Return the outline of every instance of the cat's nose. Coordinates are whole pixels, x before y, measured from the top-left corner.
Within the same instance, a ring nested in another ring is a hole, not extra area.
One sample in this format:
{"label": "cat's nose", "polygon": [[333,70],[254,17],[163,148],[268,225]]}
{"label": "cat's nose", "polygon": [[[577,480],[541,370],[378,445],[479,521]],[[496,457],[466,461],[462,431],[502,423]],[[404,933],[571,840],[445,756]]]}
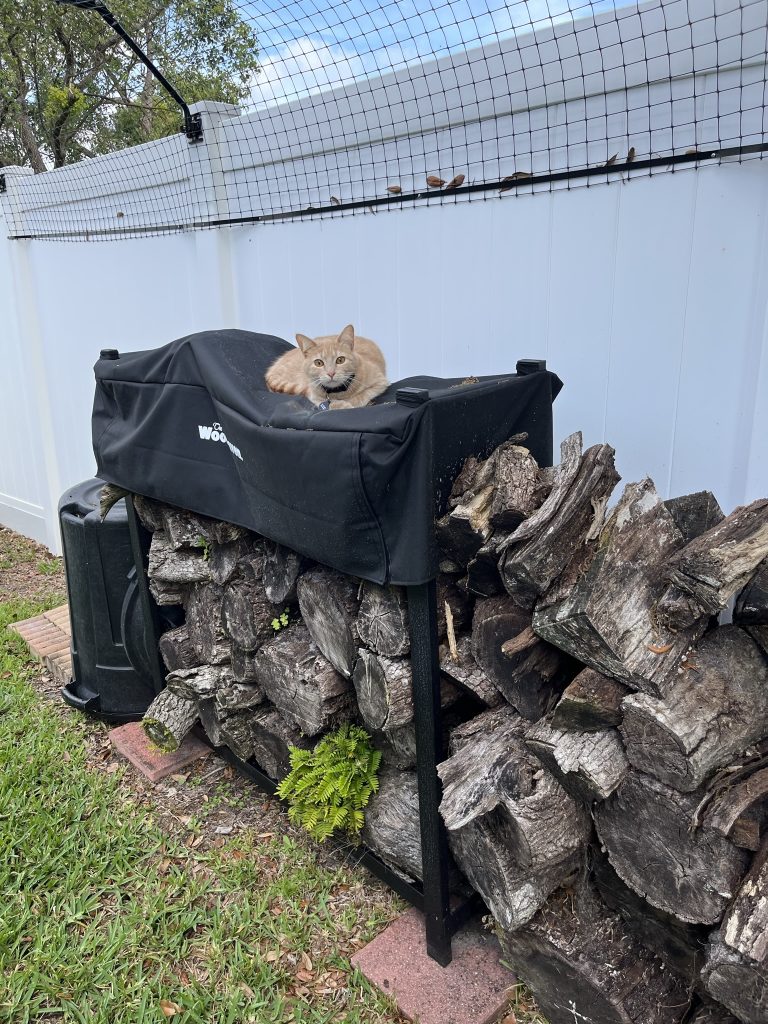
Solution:
{"label": "cat's nose", "polygon": [[328,374],[331,379],[335,377],[335,375],[336,371],[334,370],[332,371],[328,371]]}

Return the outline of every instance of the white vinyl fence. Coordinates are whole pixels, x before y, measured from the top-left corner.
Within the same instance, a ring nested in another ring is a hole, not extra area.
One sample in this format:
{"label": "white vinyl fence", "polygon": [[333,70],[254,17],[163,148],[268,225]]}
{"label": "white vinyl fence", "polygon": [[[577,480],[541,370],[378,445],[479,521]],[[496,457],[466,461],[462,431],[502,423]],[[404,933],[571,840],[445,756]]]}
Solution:
{"label": "white vinyl fence", "polygon": [[[556,438],[581,428],[587,445],[604,440],[614,445],[625,481],[651,475],[664,496],[711,488],[726,510],[768,492],[768,162],[724,163],[584,187],[454,204],[137,237],[65,242],[24,238],[42,209],[77,202],[84,216],[129,208],[130,173],[120,179],[121,194],[88,193],[88,181],[97,181],[95,160],[37,177],[33,199],[27,173],[5,168],[7,190],[0,201],[0,521],[59,550],[56,504],[64,489],[94,473],[90,428],[94,362],[103,346],[127,351],[155,347],[194,331],[228,326],[281,335],[330,333],[347,323],[381,343],[392,380],[420,372],[452,376],[510,371],[520,357],[544,358],[566,385],[555,405]],[[215,132],[193,156],[208,168],[208,191],[194,199],[209,211],[222,201],[231,215],[232,189],[222,189]],[[107,159],[130,169],[151,146]],[[256,130],[254,115],[226,131]],[[136,187],[162,191],[163,181],[141,179]],[[224,115],[213,110],[208,124]]]}

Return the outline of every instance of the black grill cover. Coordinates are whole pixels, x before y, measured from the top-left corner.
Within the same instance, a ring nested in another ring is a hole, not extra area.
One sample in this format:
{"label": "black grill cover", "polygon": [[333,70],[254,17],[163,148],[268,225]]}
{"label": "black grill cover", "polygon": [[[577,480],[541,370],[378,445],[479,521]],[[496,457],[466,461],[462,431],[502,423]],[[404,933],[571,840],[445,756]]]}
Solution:
{"label": "black grill cover", "polygon": [[[291,345],[276,337],[237,330],[200,332],[156,349],[100,359],[95,366],[96,390],[92,426],[98,476],[133,492],[243,526],[343,572],[380,583],[420,584],[435,576],[438,567],[432,521],[450,494],[453,479],[468,454],[486,455],[515,432],[528,431],[528,445],[540,464],[549,465],[552,452],[552,401],[562,386],[557,376],[546,371],[486,378],[467,385],[458,380],[418,377],[397,382],[372,407],[323,412],[304,399],[269,392],[264,383],[265,369]],[[429,390],[429,399],[421,405],[395,402],[395,391],[404,387]]]}

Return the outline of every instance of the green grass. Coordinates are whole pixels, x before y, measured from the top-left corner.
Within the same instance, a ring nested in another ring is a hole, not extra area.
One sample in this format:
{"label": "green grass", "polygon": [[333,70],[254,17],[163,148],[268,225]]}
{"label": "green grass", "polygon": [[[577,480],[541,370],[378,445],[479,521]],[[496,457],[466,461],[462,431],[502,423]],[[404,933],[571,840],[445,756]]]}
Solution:
{"label": "green grass", "polygon": [[377,1024],[398,1019],[389,1004],[352,971],[346,956],[352,947],[373,936],[387,920],[385,908],[359,894],[360,884],[353,871],[320,865],[311,846],[286,836],[241,836],[219,849],[201,853],[184,844],[191,834],[180,821],[176,838],[170,838],[122,777],[124,768],[110,774],[88,767],[86,738],[90,725],[75,714],[63,716],[36,693],[30,683],[34,670],[20,641],[5,630],[8,623],[34,614],[40,607],[14,599],[0,606],[0,1021],[10,1024],[47,1020],[89,1024],[151,1024],[169,1019],[200,1024],[265,1024],[269,1022]]}

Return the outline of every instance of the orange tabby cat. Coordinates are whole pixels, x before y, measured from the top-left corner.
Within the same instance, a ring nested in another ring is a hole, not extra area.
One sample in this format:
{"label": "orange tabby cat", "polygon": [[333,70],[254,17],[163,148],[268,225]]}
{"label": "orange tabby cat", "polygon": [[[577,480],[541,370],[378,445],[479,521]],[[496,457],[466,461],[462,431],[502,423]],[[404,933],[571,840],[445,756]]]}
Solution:
{"label": "orange tabby cat", "polygon": [[307,396],[314,404],[328,408],[335,409],[365,406],[387,388],[385,360],[380,348],[369,339],[355,335],[353,325],[348,325],[336,336],[323,336],[313,339],[301,334],[295,335],[299,347],[283,354],[268,368],[265,378],[269,390]]}

